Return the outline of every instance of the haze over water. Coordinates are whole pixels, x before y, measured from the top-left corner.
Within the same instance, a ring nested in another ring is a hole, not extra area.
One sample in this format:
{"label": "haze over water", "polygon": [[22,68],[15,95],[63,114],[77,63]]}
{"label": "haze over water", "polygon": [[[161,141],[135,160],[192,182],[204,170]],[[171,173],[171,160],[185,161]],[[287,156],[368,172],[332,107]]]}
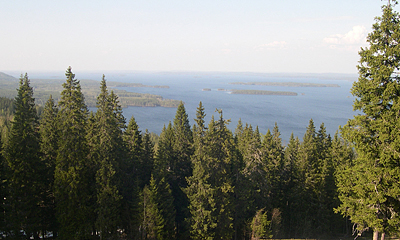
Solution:
{"label": "haze over water", "polygon": [[[258,126],[261,134],[265,135],[269,129],[273,129],[275,122],[277,123],[283,140],[287,143],[292,132],[302,140],[303,136],[311,118],[313,119],[317,130],[323,122],[328,132],[333,136],[340,125],[345,125],[348,119],[353,117],[355,113],[352,106],[354,99],[350,92],[353,81],[357,79],[357,75],[299,74],[277,74],[243,73],[205,72],[133,72],[112,71],[104,73],[108,82],[115,81],[122,82],[141,83],[145,85],[166,85],[171,88],[150,88],[146,87],[128,88],[120,88],[132,92],[147,93],[159,95],[166,99],[182,100],[185,104],[191,126],[195,123],[196,111],[200,101],[202,101],[206,114],[206,123],[208,124],[213,114],[216,119],[220,116],[214,110],[222,109],[224,119],[231,119],[228,128],[234,131],[240,118],[243,124],[247,123],[252,125],[254,129]],[[169,121],[173,122],[176,112],[176,108],[153,107],[130,107],[122,109],[128,123],[131,116],[135,117],[141,131],[148,130],[155,133],[160,134],[164,124],[168,125]],[[337,84],[341,87],[289,87],[246,85],[232,85],[231,82],[297,82],[306,83]],[[242,89],[297,92],[298,96],[254,95],[247,95],[231,94],[227,91],[218,91],[218,89]],[[76,77],[79,81],[83,79],[101,80],[103,72],[76,72]],[[59,73],[33,73],[29,76],[33,78],[65,78]],[[212,91],[203,91],[204,88],[210,88]]]}
{"label": "haze over water", "polygon": [[[254,127],[258,126],[262,135],[266,134],[268,129],[272,130],[276,121],[280,130],[282,139],[288,141],[292,132],[301,139],[312,117],[318,130],[321,123],[324,123],[328,133],[332,135],[338,130],[339,125],[343,125],[355,114],[352,110],[353,98],[349,92],[353,82],[348,79],[343,80],[337,79],[327,79],[292,75],[288,78],[283,75],[267,75],[247,73],[196,73],[192,72],[180,73],[109,73],[105,75],[108,81],[133,82],[148,85],[168,85],[170,89],[160,88],[122,88],[128,91],[155,94],[160,95],[164,98],[182,100],[189,116],[190,124],[193,125],[198,105],[201,100],[207,115],[206,120],[207,124],[213,115],[217,118],[219,117],[215,110],[222,109],[224,118],[232,120],[228,127],[233,131],[237,127],[238,120],[242,120],[243,124],[248,123]],[[141,130],[147,129],[151,132],[160,133],[164,124],[167,125],[169,121],[173,121],[177,108],[147,107],[128,107],[123,110],[127,120],[134,116]],[[341,87],[288,87],[245,85],[232,85],[231,82],[296,82],[330,84],[337,84]],[[218,91],[218,89],[243,89],[281,91],[292,91],[299,94],[296,96],[250,95],[229,94],[229,91]],[[210,88],[212,91],[203,91],[204,88]]]}

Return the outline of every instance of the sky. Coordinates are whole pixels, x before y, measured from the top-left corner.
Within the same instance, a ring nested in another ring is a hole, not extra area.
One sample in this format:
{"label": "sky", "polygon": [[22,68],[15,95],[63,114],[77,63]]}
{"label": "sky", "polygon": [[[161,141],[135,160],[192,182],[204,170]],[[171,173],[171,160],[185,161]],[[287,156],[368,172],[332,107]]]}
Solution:
{"label": "sky", "polygon": [[201,71],[294,73],[357,73],[358,53],[361,47],[367,46],[366,37],[371,30],[376,16],[382,15],[381,6],[388,2],[379,0],[208,0],[74,0],[65,1],[53,0],[0,0],[0,71],[64,71],[69,66],[78,71]]}

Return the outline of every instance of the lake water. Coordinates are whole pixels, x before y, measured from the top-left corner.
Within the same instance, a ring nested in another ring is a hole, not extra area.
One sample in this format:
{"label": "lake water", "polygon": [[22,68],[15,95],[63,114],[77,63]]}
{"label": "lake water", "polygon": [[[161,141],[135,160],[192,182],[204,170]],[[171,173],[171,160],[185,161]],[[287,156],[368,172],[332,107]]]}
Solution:
{"label": "lake water", "polygon": [[[201,100],[207,114],[206,123],[210,120],[212,115],[219,117],[215,109],[222,109],[224,118],[232,120],[228,127],[232,130],[236,128],[239,118],[244,123],[250,123],[253,127],[258,126],[262,134],[266,133],[268,129],[272,130],[276,121],[280,130],[282,139],[286,142],[292,133],[302,139],[310,119],[314,120],[317,130],[323,122],[328,132],[332,135],[337,131],[339,126],[346,124],[347,120],[356,114],[352,111],[353,98],[350,93],[352,82],[349,78],[337,77],[326,77],[299,75],[301,76],[292,75],[285,77],[284,75],[241,73],[198,73],[192,72],[178,73],[105,72],[107,81],[132,82],[147,85],[167,85],[171,88],[122,88],[128,91],[161,95],[164,98],[182,100],[189,116],[190,124],[194,124],[195,112]],[[173,121],[177,108],[149,107],[129,107],[122,109],[127,120],[134,116],[141,130],[147,129],[151,132],[160,133],[164,124],[167,125],[169,121]],[[333,84],[337,84],[341,87],[289,87],[242,85],[232,85],[231,82],[299,82]],[[221,89],[243,89],[281,91],[291,91],[299,94],[296,96],[249,95],[230,94],[226,91],[217,91]],[[76,79],[88,79],[101,80],[102,73],[76,73]],[[32,74],[31,78],[45,77],[45,74],[39,76]],[[212,91],[201,91],[205,88],[210,88]]]}

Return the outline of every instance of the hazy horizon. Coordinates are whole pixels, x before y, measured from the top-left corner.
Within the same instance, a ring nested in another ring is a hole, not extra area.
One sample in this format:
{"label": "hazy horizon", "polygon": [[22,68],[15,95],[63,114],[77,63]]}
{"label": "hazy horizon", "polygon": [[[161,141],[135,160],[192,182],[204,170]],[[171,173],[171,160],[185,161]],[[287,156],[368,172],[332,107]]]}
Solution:
{"label": "hazy horizon", "polygon": [[210,0],[189,2],[177,0],[158,2],[140,0],[136,1],[119,0],[113,1],[70,0],[67,5],[62,2],[45,0],[31,1],[3,1],[0,11],[0,31],[3,37],[0,47],[0,70],[5,72],[16,71],[28,72],[35,71],[45,71],[64,72],[68,66],[72,66],[75,72],[86,71],[134,71],[213,72],[254,72],[269,73],[273,72],[316,73],[356,73],[359,49],[366,46],[365,38],[371,30],[376,17],[381,15],[381,6],[387,2],[376,0],[300,1],[292,0],[282,1],[256,0],[247,2],[234,0],[228,2]]}

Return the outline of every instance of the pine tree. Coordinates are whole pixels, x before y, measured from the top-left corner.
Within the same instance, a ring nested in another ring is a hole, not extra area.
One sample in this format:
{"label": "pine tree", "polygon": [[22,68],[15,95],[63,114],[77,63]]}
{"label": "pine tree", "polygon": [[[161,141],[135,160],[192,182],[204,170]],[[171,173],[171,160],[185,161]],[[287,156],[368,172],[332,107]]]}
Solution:
{"label": "pine tree", "polygon": [[149,179],[147,180],[144,173],[141,169],[143,165],[144,154],[143,149],[142,135],[136,122],[134,117],[132,116],[125,131],[123,136],[124,142],[127,148],[127,158],[122,163],[121,170],[122,178],[122,188],[121,193],[123,197],[122,206],[122,225],[128,237],[136,239],[139,233],[138,231],[141,221],[139,201],[140,198],[139,193],[147,183],[148,184]]}
{"label": "pine tree", "polygon": [[174,132],[170,121],[166,128],[164,124],[162,131],[160,135],[159,140],[157,147],[157,150],[154,161],[154,171],[161,175],[161,176],[166,178],[169,183],[174,177],[173,169],[176,169],[176,157],[173,146],[174,146],[174,139],[175,141]]}
{"label": "pine tree", "polygon": [[239,120],[235,133],[235,141],[237,156],[238,156],[233,168],[233,173],[235,177],[234,184],[235,189],[234,194],[235,213],[234,224],[235,234],[234,239],[240,239],[251,234],[251,229],[248,229],[248,223],[254,215],[257,210],[264,206],[265,202],[260,190],[264,186],[261,184],[266,182],[262,180],[265,168],[262,161],[261,144],[260,135],[257,129],[254,132],[252,126],[246,123],[244,129],[241,121]]}
{"label": "pine tree", "polygon": [[42,217],[46,218],[46,220],[48,227],[47,229],[52,231],[53,235],[57,235],[57,222],[55,216],[55,211],[54,186],[54,174],[55,170],[57,153],[59,136],[58,127],[57,117],[58,109],[55,104],[54,100],[51,95],[45,105],[40,123],[39,134],[40,132],[40,150],[42,154],[42,160],[45,165],[47,170],[44,175],[46,180],[46,200],[43,205],[46,206],[46,214]]}
{"label": "pine tree", "polygon": [[270,231],[270,221],[268,221],[268,216],[264,209],[259,209],[256,213],[251,223],[251,230],[252,228],[251,238],[252,240],[256,240],[269,238],[273,237]]}
{"label": "pine tree", "polygon": [[33,89],[30,85],[30,81],[27,74],[21,75],[17,97],[15,99],[15,112],[8,140],[5,145],[3,153],[5,158],[6,164],[5,174],[7,179],[6,220],[14,236],[18,236],[23,230],[27,236],[32,236],[37,240],[39,231],[44,227],[41,217],[44,212],[41,207],[41,203],[44,199],[45,192],[46,188],[44,176],[46,171],[46,167],[40,158],[39,144],[38,121],[33,94]]}
{"label": "pine tree", "polygon": [[143,204],[144,208],[143,213],[143,226],[145,230],[145,239],[153,239],[162,240],[175,239],[176,230],[175,223],[175,210],[173,202],[172,192],[169,185],[164,178],[157,180],[152,175],[149,186],[146,185],[143,192]]}
{"label": "pine tree", "polygon": [[189,217],[189,212],[188,208],[189,202],[186,195],[182,190],[187,187],[186,178],[192,175],[191,157],[193,153],[193,135],[185,108],[183,102],[181,102],[177,109],[177,111],[173,123],[173,130],[174,134],[173,149],[175,156],[175,164],[173,164],[174,168],[172,170],[173,175],[170,182],[174,199],[174,204],[176,211],[177,233],[177,239],[187,239],[189,236],[189,227],[186,222],[185,219]]}
{"label": "pine tree", "polygon": [[342,203],[340,209],[343,215],[349,215],[351,219],[358,227],[359,232],[369,227],[375,232],[374,239],[378,237],[379,231],[383,234],[392,232],[400,226],[398,203],[400,194],[399,178],[400,144],[400,137],[398,133],[400,129],[398,118],[400,107],[400,92],[398,72],[400,68],[400,50],[399,46],[400,36],[400,15],[392,9],[398,1],[389,1],[388,5],[382,7],[383,13],[381,17],[377,17],[372,32],[367,36],[368,47],[362,48],[359,53],[360,59],[358,67],[359,75],[358,81],[354,82],[351,92],[356,98],[352,106],[361,113],[349,120],[342,130],[343,137],[352,143],[358,155],[352,166],[347,168],[339,179],[340,199]]}
{"label": "pine tree", "polygon": [[298,153],[300,145],[300,141],[297,137],[295,138],[293,132],[290,137],[289,142],[284,151],[285,166],[286,176],[284,179],[285,183],[285,198],[286,206],[282,209],[283,223],[284,229],[286,233],[286,238],[292,238],[298,235],[298,227],[300,222],[303,221],[303,215],[299,214],[298,210],[302,209],[302,207],[299,203],[300,198],[303,187],[302,183],[299,180],[301,179],[299,173],[298,157]]}
{"label": "pine tree", "polygon": [[140,176],[144,184],[148,184],[150,181],[151,173],[153,172],[154,166],[154,145],[151,138],[151,135],[147,129],[146,129],[144,134],[142,138],[143,139],[142,146],[142,159],[140,163],[141,168],[140,171]]}
{"label": "pine tree", "polygon": [[[268,201],[270,205],[260,206],[269,208],[271,213],[274,208],[276,212],[277,211],[285,206],[285,199],[284,192],[285,188],[284,183],[284,178],[286,175],[284,167],[284,152],[280,135],[279,128],[276,122],[272,134],[269,130],[265,136],[262,144],[263,160],[267,168],[265,177],[268,185],[270,185],[269,189],[265,192],[268,194]],[[279,231],[280,226],[276,224],[273,225],[272,233],[275,237],[279,237]]]}
{"label": "pine tree", "polygon": [[264,138],[262,145],[262,149],[264,157],[264,161],[267,167],[266,175],[267,181],[270,186],[270,189],[268,194],[270,199],[268,200],[272,203],[272,208],[280,208],[283,200],[283,185],[284,159],[284,153],[281,139],[279,129],[276,122],[272,134],[268,129],[268,131]]}
{"label": "pine tree", "polygon": [[55,191],[56,208],[57,218],[60,224],[60,237],[63,239],[83,239],[87,238],[93,234],[95,218],[94,209],[95,197],[93,182],[94,184],[95,165],[88,156],[88,147],[86,139],[86,130],[88,119],[88,112],[81,89],[80,82],[76,80],[70,66],[66,72],[66,81],[63,85],[63,89],[58,105],[60,109],[57,115],[57,119],[59,126],[59,137],[55,173],[55,181],[54,185]]}
{"label": "pine tree", "polygon": [[306,238],[316,234],[318,230],[316,227],[318,224],[319,219],[317,219],[318,195],[318,185],[321,181],[319,157],[318,148],[318,144],[314,122],[312,119],[311,119],[304,135],[303,140],[300,145],[298,154],[299,174],[299,182],[302,186],[302,190],[299,194],[299,204],[301,204],[301,209],[300,211],[304,219],[299,223],[301,231],[300,237],[301,236]]}
{"label": "pine tree", "polygon": [[175,175],[176,181],[178,186],[183,188],[187,186],[186,177],[191,176],[191,163],[190,159],[193,152],[192,148],[193,142],[192,130],[191,130],[187,114],[184,106],[182,101],[178,107],[173,123],[174,139],[174,151],[176,154],[177,159],[176,160],[175,169],[172,169]]}
{"label": "pine tree", "polygon": [[96,202],[96,210],[97,216],[96,223],[96,227],[100,235],[100,239],[116,238],[117,234],[117,229],[120,224],[120,208],[122,197],[120,193],[121,189],[120,182],[118,178],[120,171],[121,164],[126,155],[122,135],[122,129],[124,122],[118,102],[117,96],[112,93],[108,93],[105,77],[104,74],[100,86],[101,91],[97,99],[97,110],[92,123],[94,124],[92,132],[89,132],[88,139],[88,143],[90,150],[90,158],[97,165],[96,174],[96,191],[97,195]]}
{"label": "pine tree", "polygon": [[193,176],[188,178],[189,186],[188,184],[187,193],[190,201],[191,223],[191,234],[193,239],[227,239],[233,237],[233,222],[234,214],[233,195],[234,189],[231,168],[232,170],[235,155],[233,137],[231,133],[226,127],[226,122],[222,116],[222,111],[219,111],[220,115],[220,119],[216,121],[212,118],[205,135],[203,145],[197,145],[195,153],[193,156],[194,162]]}

